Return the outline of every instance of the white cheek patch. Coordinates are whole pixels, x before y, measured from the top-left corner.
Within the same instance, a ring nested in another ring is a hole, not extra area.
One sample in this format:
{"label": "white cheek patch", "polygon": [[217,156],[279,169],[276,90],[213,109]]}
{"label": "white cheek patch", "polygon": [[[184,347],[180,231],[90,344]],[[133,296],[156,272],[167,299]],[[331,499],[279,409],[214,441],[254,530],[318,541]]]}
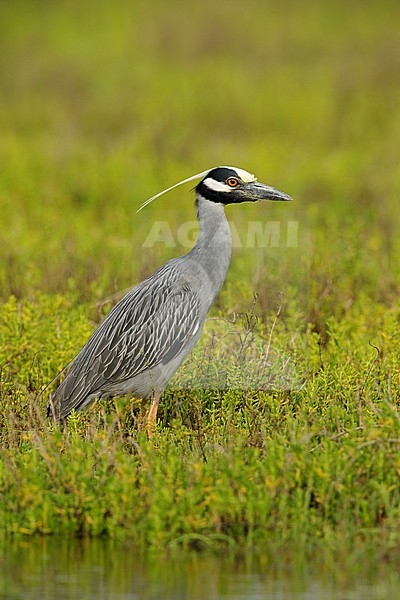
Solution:
{"label": "white cheek patch", "polygon": [[230,186],[223,182],[217,181],[211,178],[206,178],[203,182],[204,185],[208,188],[216,192],[231,192],[233,188],[230,187]]}

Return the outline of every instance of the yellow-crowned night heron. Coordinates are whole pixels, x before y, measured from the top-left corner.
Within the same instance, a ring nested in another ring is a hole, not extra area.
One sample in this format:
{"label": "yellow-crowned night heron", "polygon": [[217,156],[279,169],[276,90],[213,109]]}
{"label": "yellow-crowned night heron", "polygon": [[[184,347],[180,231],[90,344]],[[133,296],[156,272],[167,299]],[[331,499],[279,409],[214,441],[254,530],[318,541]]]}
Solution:
{"label": "yellow-crowned night heron", "polygon": [[[257,182],[255,177],[242,169],[231,167],[217,167],[176,184],[202,177],[195,189],[197,214],[200,225],[200,233],[196,244],[186,255],[170,260],[144,281],[132,289],[109,313],[74,360],[68,373],[50,400],[48,412],[56,418],[63,419],[73,410],[77,411],[88,406],[97,398],[120,396],[128,393],[144,400],[152,398],[147,417],[147,425],[150,432],[156,416],[159,400],[170,379],[190,353],[199,339],[207,315],[225,279],[231,258],[231,231],[223,209],[227,204],[267,200],[284,201],[292,198],[272,187]],[[141,205],[146,205],[162,192]]]}

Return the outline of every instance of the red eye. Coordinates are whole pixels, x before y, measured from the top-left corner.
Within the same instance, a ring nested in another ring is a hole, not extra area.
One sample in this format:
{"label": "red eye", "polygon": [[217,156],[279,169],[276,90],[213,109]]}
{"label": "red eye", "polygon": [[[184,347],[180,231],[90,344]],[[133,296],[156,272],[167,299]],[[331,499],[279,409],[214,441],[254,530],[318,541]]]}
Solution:
{"label": "red eye", "polygon": [[226,183],[231,187],[235,187],[239,185],[239,181],[238,179],[234,177],[231,177],[227,179]]}

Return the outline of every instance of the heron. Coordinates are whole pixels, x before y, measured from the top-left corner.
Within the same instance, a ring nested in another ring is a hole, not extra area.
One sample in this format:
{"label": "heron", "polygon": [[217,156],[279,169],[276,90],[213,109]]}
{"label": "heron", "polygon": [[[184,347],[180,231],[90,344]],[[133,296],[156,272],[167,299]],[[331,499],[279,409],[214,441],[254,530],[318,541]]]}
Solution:
{"label": "heron", "polygon": [[243,169],[235,167],[219,166],[185,179],[155,195],[140,206],[139,211],[161,195],[186,182],[200,179],[195,188],[195,204],[200,228],[197,242],[187,254],[168,261],[130,291],[118,302],[99,325],[82,349],[71,362],[66,376],[50,398],[47,414],[57,420],[64,420],[73,410],[77,412],[88,407],[97,399],[118,397],[128,394],[142,400],[142,415],[146,416],[146,405],[150,401],[146,419],[146,427],[150,438],[154,429],[160,398],[172,377],[191,352],[199,339],[207,316],[225,280],[231,259],[232,243],[230,227],[225,214],[226,205],[264,200],[289,201],[291,197],[273,187],[258,182],[256,177]]}

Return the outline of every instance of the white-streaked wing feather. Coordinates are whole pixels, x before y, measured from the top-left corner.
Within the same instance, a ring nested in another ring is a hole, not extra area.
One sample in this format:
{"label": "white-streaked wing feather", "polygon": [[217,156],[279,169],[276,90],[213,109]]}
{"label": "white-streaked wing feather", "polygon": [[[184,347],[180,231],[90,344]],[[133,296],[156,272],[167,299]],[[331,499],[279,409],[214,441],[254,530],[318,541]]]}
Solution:
{"label": "white-streaked wing feather", "polygon": [[165,364],[172,360],[196,333],[199,327],[199,298],[197,293],[172,265],[168,263],[157,272],[157,277],[152,276],[134,289],[118,303],[101,324],[75,359],[65,379],[56,391],[52,400],[55,406],[59,405],[61,412],[67,414],[74,408],[78,410],[84,404],[87,397],[97,392],[101,395],[112,394],[112,390],[116,383],[125,381],[161,363]]}

